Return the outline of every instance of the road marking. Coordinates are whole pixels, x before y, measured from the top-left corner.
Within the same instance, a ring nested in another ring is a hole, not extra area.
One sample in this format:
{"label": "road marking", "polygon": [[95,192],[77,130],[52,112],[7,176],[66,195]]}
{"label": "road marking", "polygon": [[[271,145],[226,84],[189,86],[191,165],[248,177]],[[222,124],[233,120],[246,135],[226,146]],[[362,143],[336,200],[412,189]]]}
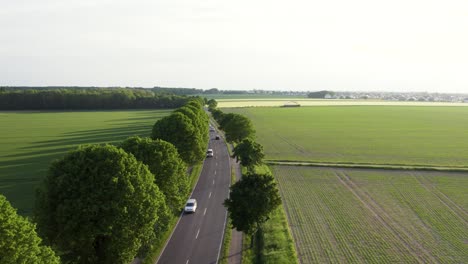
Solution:
{"label": "road marking", "polygon": [[215,184],[215,180],[213,180],[213,186]]}
{"label": "road marking", "polygon": [[200,231],[200,230],[199,228],[195,239],[197,239]]}
{"label": "road marking", "polygon": [[212,193],[210,191],[209,195],[209,199],[210,198]]}
{"label": "road marking", "polygon": [[186,264],[190,263],[189,262],[189,259],[187,259]]}
{"label": "road marking", "polygon": [[218,166],[218,163],[216,161],[216,166]]}
{"label": "road marking", "polygon": [[216,169],[214,172],[215,176],[216,174]]}
{"label": "road marking", "polygon": [[203,216],[204,214],[205,216],[207,209],[208,208],[205,208]]}

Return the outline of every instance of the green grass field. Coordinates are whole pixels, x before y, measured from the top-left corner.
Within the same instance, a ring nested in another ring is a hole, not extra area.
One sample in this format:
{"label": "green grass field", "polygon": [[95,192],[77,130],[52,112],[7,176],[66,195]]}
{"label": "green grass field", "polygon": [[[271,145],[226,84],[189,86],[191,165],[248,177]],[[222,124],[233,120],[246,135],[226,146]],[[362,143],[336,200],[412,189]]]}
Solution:
{"label": "green grass field", "polygon": [[371,170],[349,169],[345,170],[287,166],[274,166],[273,171],[278,180],[301,263],[468,263],[468,174],[451,173]]}
{"label": "green grass field", "polygon": [[257,141],[265,147],[266,160],[276,160],[307,161],[376,164],[460,166],[464,167],[468,166],[468,107],[386,106],[316,106],[314,107],[284,108],[277,107],[245,108],[227,108],[222,111],[244,114],[252,120],[257,131]]}
{"label": "green grass field", "polygon": [[153,125],[157,119],[169,114],[171,110],[152,110],[150,111],[93,111],[71,112],[0,112],[0,122],[2,126],[0,133],[0,191],[22,215],[31,215],[34,204],[35,189],[44,177],[51,161],[62,156],[68,151],[81,144],[104,143],[117,143],[132,135],[149,136]]}

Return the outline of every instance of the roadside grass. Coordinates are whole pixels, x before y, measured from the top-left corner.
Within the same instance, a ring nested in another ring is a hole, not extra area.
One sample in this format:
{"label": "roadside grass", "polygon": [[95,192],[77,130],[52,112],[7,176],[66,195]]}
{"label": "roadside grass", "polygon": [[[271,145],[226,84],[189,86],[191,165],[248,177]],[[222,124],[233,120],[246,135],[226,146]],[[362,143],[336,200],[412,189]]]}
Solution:
{"label": "roadside grass", "polygon": [[[254,241],[254,246],[250,248],[252,236],[243,234],[243,241],[242,264],[251,264],[272,263],[277,264],[298,263],[297,255],[295,249],[293,240],[289,228],[283,205],[272,212],[268,221],[264,223],[260,231]],[[266,173],[271,172],[268,166],[264,165],[255,167],[255,173]],[[242,173],[247,173],[246,168],[242,167]]]}
{"label": "roadside grass", "polygon": [[[172,218],[169,224],[168,229],[155,244],[153,244],[146,257],[142,260],[141,264],[154,264],[158,258],[166,244],[172,233],[181,215],[177,215]],[[190,176],[190,189],[193,190],[198,180],[201,173],[203,166],[202,162],[199,164],[195,165],[191,168],[189,178]],[[181,212],[182,214],[182,209]]]}
{"label": "roadside grass", "polygon": [[35,197],[35,190],[45,176],[50,163],[81,144],[87,144],[108,143],[115,144],[130,136],[136,135],[141,136],[149,136],[153,125],[157,120],[169,114],[172,110],[134,110],[130,111],[91,111],[57,112],[50,111],[38,112],[23,111],[19,112],[0,112],[0,122],[2,126],[0,133],[0,193],[6,196],[13,206],[18,209],[18,213],[25,216],[31,216]]}
{"label": "roadside grass", "polygon": [[398,166],[466,167],[466,157],[468,157],[468,107],[386,106],[317,106],[315,107],[283,108],[276,107],[252,108],[226,108],[224,112],[233,112],[243,114],[251,119],[257,132],[257,141],[262,144],[268,161],[284,161],[337,163],[376,164],[388,164]]}
{"label": "roadside grass", "polygon": [[300,263],[328,263],[332,262],[349,263],[468,263],[468,192],[468,173],[460,173],[374,170],[318,168],[299,166],[271,166],[278,181],[291,228],[297,248]]}
{"label": "roadside grass", "polygon": [[[225,230],[223,238],[223,243],[220,256],[219,263],[223,264],[227,264],[228,262],[230,246],[232,235],[233,228],[231,222],[228,212]],[[233,167],[231,165],[231,187],[236,181],[236,175]]]}

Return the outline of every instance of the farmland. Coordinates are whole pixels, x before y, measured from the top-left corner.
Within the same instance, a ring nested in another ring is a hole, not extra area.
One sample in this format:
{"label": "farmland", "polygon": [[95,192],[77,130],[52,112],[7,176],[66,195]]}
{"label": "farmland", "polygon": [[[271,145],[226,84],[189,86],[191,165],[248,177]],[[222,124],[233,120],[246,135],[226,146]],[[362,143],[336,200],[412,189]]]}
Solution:
{"label": "farmland", "polygon": [[317,106],[313,107],[285,108],[276,107],[240,108],[228,108],[223,111],[244,114],[251,119],[257,131],[257,139],[265,148],[266,159],[271,160],[307,161],[338,163],[424,165],[463,167],[467,166],[468,148],[468,107],[461,107],[391,106]]}
{"label": "farmland", "polygon": [[370,100],[359,100],[351,99],[353,100],[335,99],[308,99],[297,97],[271,96],[267,97],[265,96],[256,98],[251,96],[247,97],[224,96],[224,97],[219,96],[215,98],[218,102],[218,107],[222,108],[245,107],[278,107],[293,102],[301,105],[302,106],[468,106],[467,103],[436,102],[403,101],[392,101]]}
{"label": "farmland", "polygon": [[273,172],[278,180],[301,263],[468,263],[468,174],[454,173],[424,172],[342,169],[331,169],[290,166],[273,166]]}
{"label": "farmland", "polygon": [[34,199],[35,189],[42,180],[51,161],[60,157],[69,150],[81,144],[106,143],[117,143],[131,135],[150,136],[152,126],[157,119],[169,114],[171,110],[154,110],[150,111],[91,111],[69,112],[0,112],[0,122],[2,126],[0,133],[0,193],[4,194],[21,215],[31,215]]}

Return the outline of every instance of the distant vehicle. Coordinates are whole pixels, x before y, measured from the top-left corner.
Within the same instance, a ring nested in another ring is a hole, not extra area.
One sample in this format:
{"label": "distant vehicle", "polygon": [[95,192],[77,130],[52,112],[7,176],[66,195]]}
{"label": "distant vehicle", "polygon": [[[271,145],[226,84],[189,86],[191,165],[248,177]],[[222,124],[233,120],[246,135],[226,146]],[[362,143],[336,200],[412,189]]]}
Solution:
{"label": "distant vehicle", "polygon": [[206,157],[213,157],[214,155],[214,154],[212,149],[208,149],[206,153]]}
{"label": "distant vehicle", "polygon": [[218,136],[217,134],[215,137],[216,140],[219,140],[220,138],[219,134]]}
{"label": "distant vehicle", "polygon": [[189,213],[195,213],[197,208],[197,203],[196,199],[189,199],[186,204],[184,210],[184,212]]}
{"label": "distant vehicle", "polygon": [[210,127],[210,132],[215,132],[215,131],[214,127]]}

